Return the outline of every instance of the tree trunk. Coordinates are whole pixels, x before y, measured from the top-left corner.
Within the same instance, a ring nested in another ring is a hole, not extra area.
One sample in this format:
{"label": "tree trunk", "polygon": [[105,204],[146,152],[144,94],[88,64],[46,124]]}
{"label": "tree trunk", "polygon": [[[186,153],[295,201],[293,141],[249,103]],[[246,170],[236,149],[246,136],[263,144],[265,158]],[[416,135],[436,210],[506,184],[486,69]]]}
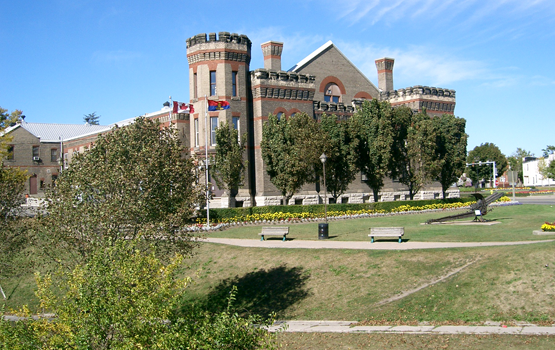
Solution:
{"label": "tree trunk", "polygon": [[379,200],[379,189],[374,189],[373,187],[372,191],[373,191],[374,202],[378,202]]}

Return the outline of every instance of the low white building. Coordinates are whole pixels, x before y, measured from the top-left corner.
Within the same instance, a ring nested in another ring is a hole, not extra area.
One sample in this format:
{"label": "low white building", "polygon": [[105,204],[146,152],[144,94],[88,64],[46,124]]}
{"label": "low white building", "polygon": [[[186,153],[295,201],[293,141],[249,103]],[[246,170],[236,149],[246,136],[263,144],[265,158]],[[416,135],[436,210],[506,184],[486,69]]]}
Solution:
{"label": "low white building", "polygon": [[542,160],[547,167],[555,158],[555,154],[551,154],[548,158],[542,158],[528,157],[524,158],[523,163],[523,186],[555,186],[555,181],[549,178],[545,178],[541,175],[539,170]]}

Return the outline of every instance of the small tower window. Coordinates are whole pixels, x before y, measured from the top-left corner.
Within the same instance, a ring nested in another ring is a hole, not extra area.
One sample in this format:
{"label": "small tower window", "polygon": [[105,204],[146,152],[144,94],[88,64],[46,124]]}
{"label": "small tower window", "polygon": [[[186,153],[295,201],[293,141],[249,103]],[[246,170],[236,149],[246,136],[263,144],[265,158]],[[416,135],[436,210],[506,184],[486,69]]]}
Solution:
{"label": "small tower window", "polygon": [[337,103],[341,102],[341,92],[339,88],[336,84],[332,83],[331,83],[327,85],[325,90],[324,97],[325,102],[330,102]]}
{"label": "small tower window", "polygon": [[237,96],[237,73],[238,72],[234,71],[232,73],[232,96],[235,97]]}
{"label": "small tower window", "polygon": [[216,71],[210,71],[210,95],[212,96],[216,96]]}

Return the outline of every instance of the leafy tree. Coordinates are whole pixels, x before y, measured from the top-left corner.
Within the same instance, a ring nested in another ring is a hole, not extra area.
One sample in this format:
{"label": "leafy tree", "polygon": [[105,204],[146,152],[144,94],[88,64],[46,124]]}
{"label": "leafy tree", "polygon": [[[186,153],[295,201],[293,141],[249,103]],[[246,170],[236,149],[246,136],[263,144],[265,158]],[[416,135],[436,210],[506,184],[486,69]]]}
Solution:
{"label": "leafy tree", "polygon": [[83,118],[84,121],[89,124],[94,125],[99,125],[99,121],[100,115],[97,115],[96,112],[92,112],[94,113],[85,114]]}
{"label": "leafy tree", "polygon": [[390,165],[392,170],[391,172],[393,176],[398,178],[399,182],[407,186],[410,200],[413,200],[416,193],[424,186],[430,183],[438,177],[441,170],[441,160],[436,156],[438,131],[433,121],[425,112],[415,114],[409,109],[405,107],[400,107],[395,109],[394,117],[395,119],[395,143],[393,155]]}
{"label": "leafy tree", "polygon": [[553,160],[551,160],[549,164],[544,167],[542,173],[541,171],[541,175],[545,178],[548,178],[554,180],[555,180],[555,161]]}
{"label": "leafy tree", "polygon": [[350,132],[354,139],[353,145],[358,156],[356,165],[361,172],[366,175],[366,183],[372,189],[374,197],[374,201],[378,202],[378,196],[379,192],[383,186],[383,181],[388,173],[388,166],[392,156],[392,147],[394,139],[394,132],[392,122],[393,110],[388,102],[380,102],[376,100],[364,102],[360,110],[351,117],[349,122]]}
{"label": "leafy tree", "polygon": [[[60,269],[56,274],[37,275],[38,295],[42,309],[55,313],[57,317],[52,321],[43,318],[36,320],[29,318],[15,323],[0,319],[0,343],[11,349],[165,349],[247,349],[274,348],[275,336],[259,326],[270,326],[274,319],[264,320],[257,316],[239,317],[229,306],[224,312],[213,314],[193,309],[181,310],[181,303],[190,279],[179,277],[183,256],[176,254],[167,264],[156,258],[155,247],[144,253],[142,244],[138,239],[116,241],[111,247],[95,247],[86,263],[80,263],[71,269]],[[23,309],[22,316],[29,316],[28,310]]]}
{"label": "leafy tree", "polygon": [[335,115],[329,116],[323,114],[320,125],[326,140],[326,146],[324,151],[327,157],[326,164],[326,183],[327,189],[332,195],[335,200],[348,189],[349,184],[354,180],[358,171],[356,166],[357,156],[354,146],[354,139],[349,132],[348,124],[344,121],[339,121]]}
{"label": "leafy tree", "polygon": [[[27,222],[18,217],[18,209],[24,202],[23,194],[27,177],[26,172],[18,168],[6,167],[4,163],[4,157],[8,155],[7,145],[11,140],[10,135],[3,132],[20,118],[22,112],[17,110],[8,115],[7,110],[0,108],[0,253],[0,277],[5,277],[14,273],[19,270],[20,264],[13,261],[25,248],[28,242]],[[5,299],[4,291],[0,285],[0,292]]]}
{"label": "leafy tree", "polygon": [[523,182],[523,158],[533,156],[533,154],[532,153],[521,148],[517,148],[515,152],[510,156],[507,159],[511,169],[518,172],[518,177],[521,182]]}
{"label": "leafy tree", "polygon": [[477,186],[479,180],[483,179],[488,180],[492,180],[493,176],[493,164],[484,164],[480,165],[480,162],[492,161],[496,161],[496,177],[502,176],[508,167],[508,162],[505,156],[495,144],[491,143],[484,143],[479,146],[476,146],[473,150],[469,152],[467,159],[468,164],[475,163],[467,168],[468,175]]}
{"label": "leafy tree", "polygon": [[316,169],[321,169],[319,157],[323,149],[323,143],[320,136],[320,127],[314,119],[305,113],[297,113],[294,117],[278,119],[275,115],[269,115],[267,122],[263,125],[261,147],[262,155],[270,180],[282,194],[286,205],[294,194],[300,190],[304,184],[316,181]]}
{"label": "leafy tree", "polygon": [[555,152],[555,146],[551,145],[547,145],[545,149],[542,149],[543,155],[544,158],[550,157],[548,156],[552,154]]}
{"label": "leafy tree", "polygon": [[143,118],[138,118],[131,124],[121,128],[116,126],[110,132],[100,136],[92,149],[74,156],[68,169],[61,173],[54,187],[47,194],[49,215],[43,218],[47,241],[74,249],[85,258],[95,246],[109,246],[122,239],[142,238],[146,244],[151,241],[165,255],[172,251],[189,252],[195,244],[188,233],[180,229],[189,222],[199,200],[200,190],[196,187],[192,160],[185,157],[176,130],[171,128],[161,128],[159,123]]}
{"label": "leafy tree", "polygon": [[431,118],[436,131],[436,148],[435,153],[441,169],[438,175],[438,179],[442,186],[442,193],[444,200],[446,197],[446,191],[453,183],[457,181],[464,172],[467,152],[466,149],[468,136],[465,132],[466,121],[462,118],[458,118],[452,115],[444,114],[443,116]]}
{"label": "leafy tree", "polygon": [[4,131],[6,129],[17,122],[22,116],[22,111],[18,110],[13,111],[12,113],[8,113],[8,110],[4,109],[0,107],[0,162],[2,162],[4,157],[8,155],[8,151],[7,146],[11,140],[11,136],[9,134],[5,134]]}
{"label": "leafy tree", "polygon": [[212,174],[219,188],[229,191],[230,201],[234,192],[240,185],[243,179],[245,169],[247,161],[244,158],[244,152],[247,138],[247,134],[244,134],[239,141],[238,131],[226,122],[216,129],[216,153],[214,158]]}

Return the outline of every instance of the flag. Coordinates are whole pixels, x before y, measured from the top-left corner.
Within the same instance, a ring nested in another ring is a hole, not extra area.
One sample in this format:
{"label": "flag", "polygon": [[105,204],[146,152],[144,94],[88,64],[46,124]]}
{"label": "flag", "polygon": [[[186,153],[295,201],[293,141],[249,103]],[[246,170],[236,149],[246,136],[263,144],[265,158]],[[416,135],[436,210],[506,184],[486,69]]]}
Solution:
{"label": "flag", "polygon": [[194,108],[192,104],[182,103],[184,102],[173,101],[173,108],[172,112],[175,113],[194,113]]}
{"label": "flag", "polygon": [[208,100],[208,110],[210,111],[214,111],[228,109],[230,108],[230,106],[229,102],[225,101],[218,101]]}

